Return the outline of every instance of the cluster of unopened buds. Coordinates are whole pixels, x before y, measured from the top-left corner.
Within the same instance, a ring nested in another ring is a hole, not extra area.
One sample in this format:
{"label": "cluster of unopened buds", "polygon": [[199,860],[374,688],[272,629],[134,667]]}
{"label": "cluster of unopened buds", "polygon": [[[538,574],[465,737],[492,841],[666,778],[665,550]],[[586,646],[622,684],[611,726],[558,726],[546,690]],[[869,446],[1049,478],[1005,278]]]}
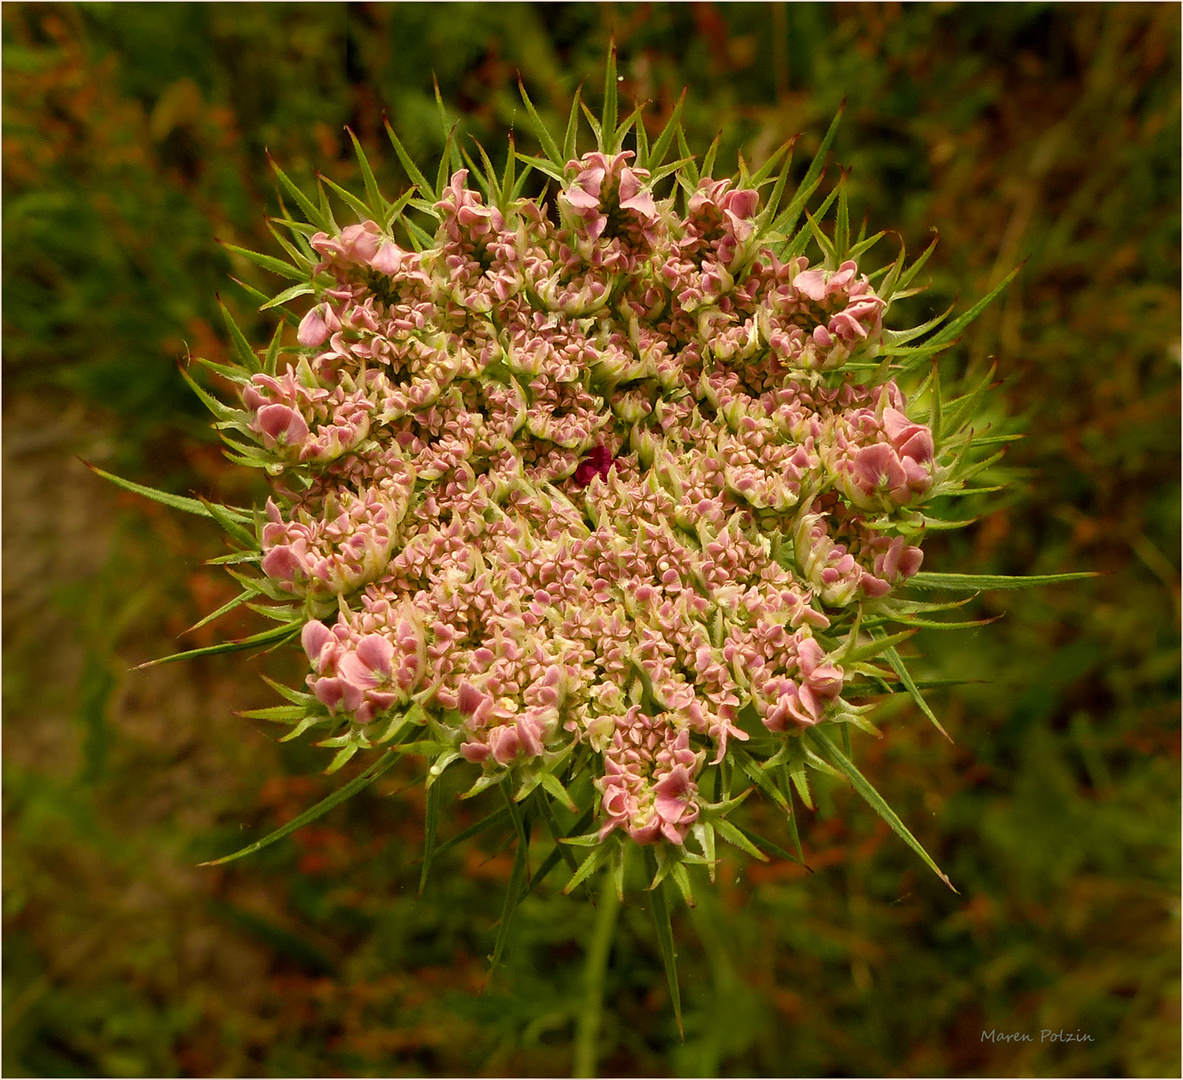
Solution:
{"label": "cluster of unopened buds", "polygon": [[940,480],[929,428],[910,420],[898,386],[821,377],[877,353],[885,303],[852,259],[827,269],[756,244],[760,192],[703,177],[679,215],[672,198],[658,199],[631,151],[594,152],[567,163],[555,222],[535,199],[490,207],[458,169],[434,207],[441,219],[432,247],[408,251],[372,220],[309,238],[320,259],[312,273],[334,275],[298,326],[301,357],[281,378],[257,372],[241,390],[247,426],[280,461],[312,481],[268,508],[261,568],[276,586],[322,615],[326,596],[335,610],[302,629],[314,698],[360,736],[413,701],[435,717],[462,757],[492,776],[539,767],[576,746],[601,754],[599,834],[619,829],[638,842],[683,844],[699,815],[698,775],[706,761],[720,762],[731,740],[749,740],[738,715],[750,703],[769,732],[789,735],[845,712],[843,665],[822,638],[837,608],[883,597],[920,568],[921,550],[891,527],[892,514],[920,504]]}
{"label": "cluster of unopened buds", "polygon": [[[810,215],[832,129],[795,195],[787,198],[788,162],[717,180],[689,156],[664,164],[674,138],[686,150],[676,114],[651,148],[639,113],[617,125],[613,66],[595,151],[577,154],[574,115],[561,149],[538,123],[545,158],[511,153],[504,174],[466,169],[456,148],[432,185],[389,133],[414,185],[397,203],[382,197],[359,145],[366,200],[331,185],[359,218],[347,227],[275,169],[306,222],[285,214],[290,262],[232,249],[297,282],[263,306],[285,312],[295,340],[281,328],[261,358],[232,324],[240,367],[210,365],[240,385],[232,407],[205,395],[235,460],[267,471],[273,496],[255,512],[168,497],[171,504],[218,518],[241,548],[223,561],[257,566],[237,602],[263,602],[282,626],[234,646],[299,640],[310,665],[305,688],[282,690],[290,704],[254,713],[320,733],[337,769],[358,752],[386,745],[382,758],[349,786],[370,782],[402,752],[427,756],[430,786],[452,765],[472,771],[470,795],[499,783],[522,837],[531,834],[521,815],[545,818],[556,840],[593,847],[568,886],[610,860],[619,887],[627,848],[645,846],[658,880],[670,872],[689,897],[686,864],[714,865],[716,835],[759,857],[781,851],[728,819],[755,789],[790,813],[792,791],[809,803],[806,766],[845,775],[935,871],[936,867],[826,732],[871,727],[859,698],[901,687],[929,712],[894,646],[905,636],[889,628],[942,607],[898,595],[920,572],[927,506],[981,469],[968,452],[976,390],[943,406],[935,375],[921,383],[915,374],[987,302],[919,345],[907,345],[942,321],[909,330],[885,330],[884,315],[928,257],[868,274],[859,261],[879,237],[851,237],[842,187]],[[541,195],[525,197],[517,162],[549,179]],[[832,239],[817,223],[838,199]],[[895,375],[921,386],[909,403]],[[636,150],[622,145],[634,125]]]}

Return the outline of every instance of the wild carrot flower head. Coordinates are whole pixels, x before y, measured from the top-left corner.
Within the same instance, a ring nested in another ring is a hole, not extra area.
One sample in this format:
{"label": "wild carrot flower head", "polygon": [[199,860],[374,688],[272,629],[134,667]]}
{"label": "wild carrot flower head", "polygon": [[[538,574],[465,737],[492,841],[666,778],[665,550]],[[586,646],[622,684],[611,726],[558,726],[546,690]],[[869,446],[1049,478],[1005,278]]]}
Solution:
{"label": "wild carrot flower head", "polygon": [[[381,196],[359,146],[367,198],[342,195],[359,220],[345,226],[276,170],[310,225],[287,219],[294,237],[293,341],[278,334],[263,360],[241,349],[240,407],[215,406],[237,459],[266,469],[275,489],[258,520],[247,598],[270,599],[307,656],[306,685],[280,713],[338,751],[331,768],[376,745],[409,746],[431,757],[430,784],[448,767],[470,770],[473,792],[501,784],[515,814],[541,813],[593,849],[574,880],[637,845],[657,851],[657,876],[671,873],[688,892],[687,864],[714,865],[717,836],[766,857],[729,815],[752,790],[788,809],[793,790],[807,800],[806,764],[861,777],[828,734],[850,724],[871,730],[860,697],[901,684],[915,695],[886,627],[932,608],[900,596],[920,571],[927,505],[965,483],[972,410],[962,406],[944,427],[935,376],[910,401],[903,388],[938,345],[907,345],[922,332],[885,330],[885,314],[919,269],[899,260],[875,274],[862,263],[877,238],[851,238],[844,190],[831,236],[806,212],[833,127],[799,191],[790,196],[784,149],[756,172],[718,180],[688,157],[666,165],[678,117],[650,144],[637,114],[619,126],[612,78],[595,149],[580,155],[573,126],[560,145],[540,128],[545,158],[511,154],[505,172],[466,170],[455,148],[437,187],[421,175],[390,132],[415,187],[395,204]],[[525,197],[521,162],[549,179],[551,196]],[[247,517],[223,511],[241,541]],[[622,148],[634,125],[636,149]]]}

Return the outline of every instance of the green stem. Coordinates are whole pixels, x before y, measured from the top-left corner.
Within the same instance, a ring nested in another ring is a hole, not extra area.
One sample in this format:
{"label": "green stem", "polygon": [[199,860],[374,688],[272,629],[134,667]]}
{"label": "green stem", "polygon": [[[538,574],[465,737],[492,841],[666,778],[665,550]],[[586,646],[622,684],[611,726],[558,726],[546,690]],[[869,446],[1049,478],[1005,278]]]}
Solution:
{"label": "green stem", "polygon": [[601,876],[601,886],[592,938],[587,954],[585,973],[585,998],[583,1007],[577,1017],[573,1077],[596,1077],[596,1060],[603,1008],[604,985],[609,955],[614,934],[619,903],[612,874],[606,870]]}

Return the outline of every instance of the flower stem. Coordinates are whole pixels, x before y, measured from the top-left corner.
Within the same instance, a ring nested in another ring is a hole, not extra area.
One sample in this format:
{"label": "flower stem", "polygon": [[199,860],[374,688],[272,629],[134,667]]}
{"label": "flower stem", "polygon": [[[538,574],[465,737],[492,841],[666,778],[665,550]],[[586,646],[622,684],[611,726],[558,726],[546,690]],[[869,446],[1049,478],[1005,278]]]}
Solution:
{"label": "flower stem", "polygon": [[612,874],[606,870],[602,875],[602,880],[592,938],[587,953],[585,972],[585,1002],[577,1018],[573,1073],[574,1077],[596,1077],[596,1060],[603,1008],[604,983],[611,946],[615,930],[619,903]]}

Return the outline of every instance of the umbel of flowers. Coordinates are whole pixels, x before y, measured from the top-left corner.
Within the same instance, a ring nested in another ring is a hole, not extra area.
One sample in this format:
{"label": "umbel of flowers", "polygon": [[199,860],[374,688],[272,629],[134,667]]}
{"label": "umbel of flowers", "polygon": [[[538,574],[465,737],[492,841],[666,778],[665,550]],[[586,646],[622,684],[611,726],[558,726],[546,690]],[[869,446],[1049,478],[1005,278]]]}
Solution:
{"label": "umbel of flowers", "polygon": [[[991,462],[997,438],[973,434],[974,409],[986,382],[946,401],[931,362],[1002,287],[957,319],[892,330],[884,327],[929,254],[869,273],[864,260],[880,236],[852,236],[843,188],[819,192],[832,126],[798,188],[789,191],[789,145],[756,171],[716,180],[713,147],[700,165],[686,146],[676,112],[651,145],[640,109],[618,123],[614,63],[610,63],[602,116],[587,114],[595,149],[580,153],[576,106],[560,146],[526,100],[543,156],[509,152],[504,171],[477,165],[451,139],[433,184],[389,133],[412,187],[394,203],[384,198],[358,145],[364,197],[324,180],[315,200],[275,169],[300,218],[285,210],[276,237],[287,259],[232,249],[292,283],[262,305],[284,316],[268,349],[257,354],[229,319],[238,365],[209,365],[239,386],[239,401],[224,405],[201,390],[236,461],[267,470],[273,496],[253,511],[158,495],[173,505],[217,518],[232,538],[240,598],[276,618],[277,628],[215,649],[292,642],[307,656],[306,686],[279,689],[289,703],[254,714],[288,723],[336,751],[330,770],[362,751],[378,756],[335,795],[241,855],[285,834],[373,780],[404,752],[430,759],[426,875],[436,843],[441,773],[467,769],[472,793],[500,784],[507,804],[486,823],[513,824],[520,839],[507,915],[521,896],[531,825],[545,822],[556,843],[533,882],[565,859],[573,885],[607,864],[621,887],[627,851],[645,848],[654,886],[669,874],[690,899],[689,865],[715,866],[718,837],[759,858],[793,855],[749,831],[734,811],[753,792],[782,808],[795,845],[794,794],[809,806],[808,768],[844,775],[938,875],[940,871],[850,760],[850,726],[869,730],[867,694],[906,692],[932,717],[896,648],[915,622],[958,603],[918,600],[915,587],[971,589],[1000,581],[921,571],[925,528],[956,526],[933,508]],[[339,224],[326,186],[355,219]]]}

